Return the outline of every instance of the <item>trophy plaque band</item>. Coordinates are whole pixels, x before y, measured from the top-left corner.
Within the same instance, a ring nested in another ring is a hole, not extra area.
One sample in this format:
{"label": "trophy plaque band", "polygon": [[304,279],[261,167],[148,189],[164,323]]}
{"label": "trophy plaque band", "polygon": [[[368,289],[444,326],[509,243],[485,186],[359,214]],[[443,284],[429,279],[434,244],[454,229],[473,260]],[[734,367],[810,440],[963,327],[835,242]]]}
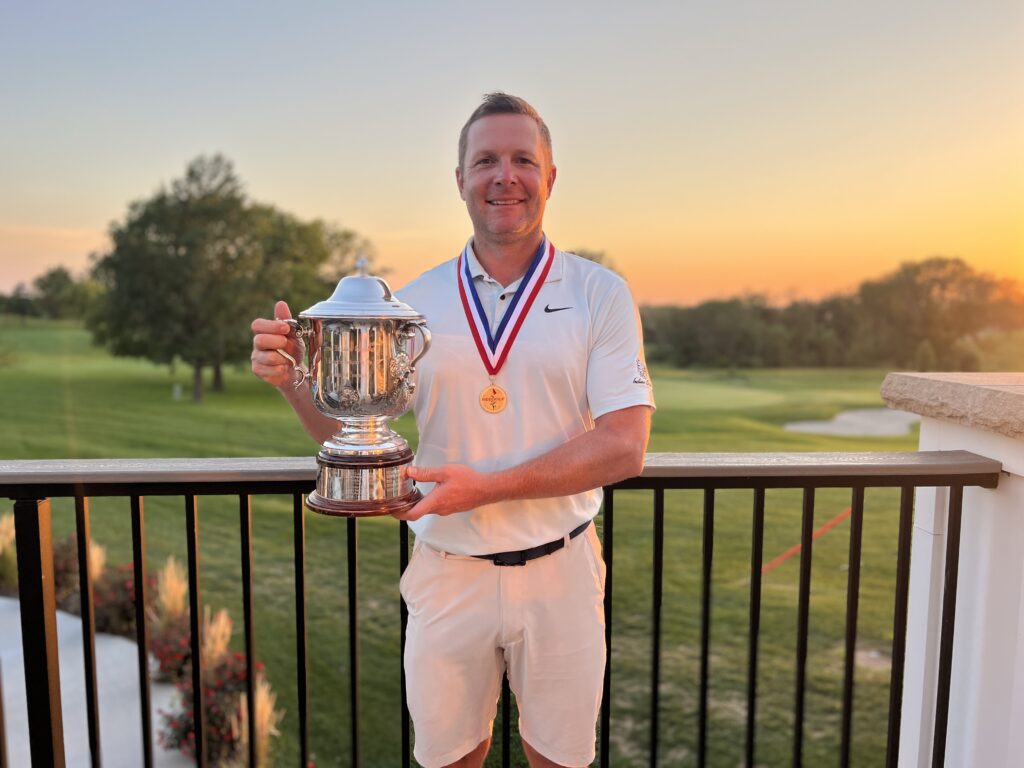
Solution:
{"label": "trophy plaque band", "polygon": [[327,515],[349,517],[383,516],[406,511],[414,506],[423,497],[411,479],[401,477],[401,469],[413,460],[412,450],[406,449],[379,456],[339,456],[322,450],[317,456],[318,468],[316,490],[307,497],[306,504],[312,510]]}

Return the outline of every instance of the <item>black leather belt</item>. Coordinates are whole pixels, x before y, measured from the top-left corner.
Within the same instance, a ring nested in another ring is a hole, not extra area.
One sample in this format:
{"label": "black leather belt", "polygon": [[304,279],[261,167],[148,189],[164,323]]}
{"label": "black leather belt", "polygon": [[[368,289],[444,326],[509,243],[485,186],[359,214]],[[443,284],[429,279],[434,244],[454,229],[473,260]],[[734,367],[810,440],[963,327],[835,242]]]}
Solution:
{"label": "black leather belt", "polygon": [[[548,555],[564,547],[565,543],[565,537],[536,547],[522,550],[502,552],[487,555],[473,556],[477,558],[492,561],[494,565],[503,566],[523,566],[528,561]],[[570,532],[569,539],[573,539],[586,530],[591,522],[589,520]]]}

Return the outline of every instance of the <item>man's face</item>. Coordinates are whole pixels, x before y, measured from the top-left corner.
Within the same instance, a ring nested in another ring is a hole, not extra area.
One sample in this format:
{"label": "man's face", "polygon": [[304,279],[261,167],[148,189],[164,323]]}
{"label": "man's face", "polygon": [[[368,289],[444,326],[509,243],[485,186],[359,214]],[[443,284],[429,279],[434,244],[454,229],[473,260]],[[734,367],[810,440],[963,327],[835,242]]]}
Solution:
{"label": "man's face", "polygon": [[529,115],[499,114],[481,118],[471,125],[468,132],[464,165],[455,171],[458,187],[473,224],[475,237],[498,243],[514,242],[519,239],[530,238],[541,231],[544,209],[555,179],[556,169],[551,163],[537,123]]}

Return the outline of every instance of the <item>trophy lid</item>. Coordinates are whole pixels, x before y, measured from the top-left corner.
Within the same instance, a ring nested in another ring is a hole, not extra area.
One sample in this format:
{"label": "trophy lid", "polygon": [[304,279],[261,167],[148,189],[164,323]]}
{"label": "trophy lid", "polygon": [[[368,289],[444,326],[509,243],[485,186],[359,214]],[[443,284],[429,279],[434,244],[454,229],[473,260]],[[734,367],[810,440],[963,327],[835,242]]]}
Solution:
{"label": "trophy lid", "polygon": [[361,256],[357,261],[357,273],[341,279],[331,297],[314,305],[299,314],[300,318],[323,319],[366,318],[376,318],[423,319],[423,316],[408,305],[394,297],[388,283],[381,277],[368,275],[366,270],[367,262]]}

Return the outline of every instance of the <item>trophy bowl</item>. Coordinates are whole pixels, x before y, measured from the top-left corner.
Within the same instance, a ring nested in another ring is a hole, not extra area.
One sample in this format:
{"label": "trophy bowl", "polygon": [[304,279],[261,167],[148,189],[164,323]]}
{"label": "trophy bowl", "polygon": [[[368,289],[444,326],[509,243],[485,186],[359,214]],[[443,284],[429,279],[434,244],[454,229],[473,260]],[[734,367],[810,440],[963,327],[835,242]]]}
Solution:
{"label": "trophy bowl", "polygon": [[297,320],[288,320],[293,335],[306,344],[306,366],[282,352],[294,365],[296,388],[308,381],[315,409],[340,423],[337,432],[323,444],[317,458],[316,489],[305,502],[315,512],[339,516],[376,516],[406,511],[422,498],[412,481],[402,477],[401,468],[414,460],[407,441],[388,426],[388,420],[402,415],[409,408],[415,388],[413,377],[415,363],[428,351],[431,337],[422,315],[394,297],[385,280],[366,274],[364,261],[356,274],[341,279],[332,297],[300,313]]}

